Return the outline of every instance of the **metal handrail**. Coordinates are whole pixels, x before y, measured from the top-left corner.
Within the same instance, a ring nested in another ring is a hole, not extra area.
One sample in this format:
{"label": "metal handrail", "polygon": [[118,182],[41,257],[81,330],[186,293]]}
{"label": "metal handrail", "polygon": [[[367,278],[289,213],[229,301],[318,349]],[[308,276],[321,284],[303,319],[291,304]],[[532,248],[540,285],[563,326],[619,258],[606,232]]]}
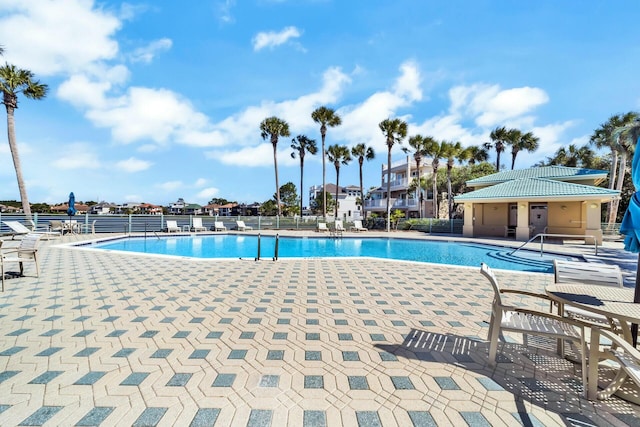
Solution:
{"label": "metal handrail", "polygon": [[598,243],[596,237],[593,235],[586,235],[564,234],[540,233],[534,236],[513,251],[508,254],[512,255],[529,243],[535,240],[540,236],[540,256],[543,256],[544,248],[544,237],[566,237],[571,238],[582,237],[588,238],[592,238],[594,241],[594,245],[595,255],[598,255]]}

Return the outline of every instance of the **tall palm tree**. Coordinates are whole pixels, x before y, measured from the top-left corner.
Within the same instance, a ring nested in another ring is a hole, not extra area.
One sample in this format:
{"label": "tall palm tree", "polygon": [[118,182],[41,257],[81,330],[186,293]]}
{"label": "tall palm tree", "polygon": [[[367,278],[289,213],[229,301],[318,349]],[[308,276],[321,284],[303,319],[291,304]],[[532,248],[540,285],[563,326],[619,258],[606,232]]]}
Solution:
{"label": "tall palm tree", "polygon": [[433,140],[426,148],[426,152],[428,156],[432,157],[432,170],[433,178],[432,176],[433,206],[433,212],[434,218],[438,218],[439,210],[438,211],[437,180],[437,175],[439,164],[441,158],[445,157],[445,152],[448,143],[445,141],[440,142]]}
{"label": "tall palm tree", "polygon": [[515,165],[516,158],[519,152],[522,151],[533,152],[537,150],[539,146],[539,138],[535,136],[532,132],[527,132],[523,134],[520,130],[516,129],[510,129],[509,134],[508,141],[512,148],[511,152],[512,158],[511,166],[511,170],[513,170]]}
{"label": "tall palm tree", "polygon": [[396,143],[401,144],[403,139],[407,136],[407,123],[397,118],[393,119],[388,118],[379,123],[379,127],[386,139],[386,144],[388,148],[387,186],[386,204],[387,226],[387,232],[390,232],[390,210],[391,162],[391,150]]}
{"label": "tall palm tree", "polygon": [[335,201],[336,199],[335,208],[335,218],[338,219],[338,207],[339,177],[340,164],[347,165],[351,160],[351,155],[349,150],[347,146],[342,146],[335,144],[337,145],[332,145],[328,148],[327,153],[328,160],[334,164],[336,171],[336,180]]}
{"label": "tall palm tree", "polygon": [[508,131],[504,126],[495,128],[490,134],[491,142],[484,142],[484,148],[489,149],[495,148],[497,156],[496,161],[496,171],[499,172],[500,170],[500,157],[502,152],[504,152],[508,139]]}
{"label": "tall palm tree", "polygon": [[314,122],[321,124],[320,129],[322,144],[322,174],[323,204],[323,216],[326,216],[326,191],[325,187],[326,183],[326,175],[325,156],[326,158],[325,142],[327,126],[332,127],[339,126],[342,122],[341,118],[333,109],[323,106],[321,106],[312,112],[311,116]]}
{"label": "tall palm tree", "polygon": [[361,214],[363,219],[365,217],[364,206],[363,178],[363,164],[365,160],[369,161],[375,159],[375,153],[372,147],[367,147],[364,143],[360,143],[351,148],[351,155],[358,159],[359,167],[360,190],[361,204]]}
{"label": "tall palm tree", "polygon": [[[413,136],[409,137],[408,142],[409,146],[413,149],[413,156],[416,163],[416,170],[418,182],[419,182],[421,175],[421,163],[423,158],[426,154],[426,148],[433,140],[431,136],[424,137],[418,134]],[[419,185],[415,187],[419,192],[419,218],[422,218],[422,192]],[[405,153],[409,152],[409,148],[402,148]]]}
{"label": "tall palm tree", "polygon": [[300,214],[302,217],[303,207],[303,177],[304,159],[306,152],[314,156],[317,152],[317,145],[315,140],[309,138],[304,135],[299,135],[292,140],[291,148],[294,150],[291,154],[292,159],[296,157],[296,151],[300,159]]}
{"label": "tall palm tree", "polygon": [[17,68],[14,65],[6,64],[0,68],[0,89],[3,94],[3,103],[6,107],[7,117],[8,140],[16,174],[18,186],[24,213],[28,219],[31,219],[31,210],[27,195],[26,188],[22,174],[21,164],[16,139],[14,113],[18,106],[18,94],[22,93],[26,98],[38,100],[45,97],[48,90],[48,86],[34,79],[34,75],[31,71]]}
{"label": "tall palm tree", "polygon": [[279,217],[281,214],[281,210],[280,189],[278,176],[277,153],[277,146],[279,137],[289,137],[290,135],[289,126],[287,122],[274,116],[272,116],[263,120],[260,125],[261,135],[264,141],[265,140],[269,139],[273,147],[275,173],[277,212]]}
{"label": "tall palm tree", "polygon": [[[634,112],[629,112],[620,117],[622,125],[614,130],[613,135],[617,142],[616,149],[619,153],[620,163],[617,176],[615,189],[621,192],[624,186],[624,180],[626,172],[627,163],[627,159],[632,156],[636,147],[637,139],[640,134],[640,116]],[[620,199],[616,198],[611,201],[611,209],[609,213],[608,223],[612,224],[616,222]]]}
{"label": "tall palm tree", "polygon": [[467,151],[462,146],[460,142],[443,142],[442,152],[443,158],[447,158],[447,182],[448,204],[449,221],[452,219],[453,209],[453,203],[451,179],[451,174],[455,160],[462,162],[468,157]]}
{"label": "tall palm tree", "polygon": [[468,158],[468,162],[470,165],[474,165],[478,162],[484,162],[488,160],[488,153],[487,149],[481,146],[467,146]]}

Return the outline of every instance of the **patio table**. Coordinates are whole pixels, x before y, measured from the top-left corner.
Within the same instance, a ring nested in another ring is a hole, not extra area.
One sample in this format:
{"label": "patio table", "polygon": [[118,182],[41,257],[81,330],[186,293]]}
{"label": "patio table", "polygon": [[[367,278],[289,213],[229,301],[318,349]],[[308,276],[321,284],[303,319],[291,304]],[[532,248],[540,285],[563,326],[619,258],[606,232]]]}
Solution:
{"label": "patio table", "polygon": [[[570,283],[572,284],[558,284],[550,285],[545,288],[546,293],[550,298],[559,303],[561,308],[565,304],[605,316],[611,320],[618,320],[621,326],[623,336],[627,342],[632,342],[630,323],[640,323],[640,304],[634,303],[634,289],[592,285],[588,284]],[[592,400],[597,399],[598,376],[598,365],[600,357],[599,345],[600,341],[600,328],[593,326],[591,330],[587,392],[587,397]],[[639,395],[636,392],[635,396],[620,396],[626,399],[638,403],[635,398]]]}

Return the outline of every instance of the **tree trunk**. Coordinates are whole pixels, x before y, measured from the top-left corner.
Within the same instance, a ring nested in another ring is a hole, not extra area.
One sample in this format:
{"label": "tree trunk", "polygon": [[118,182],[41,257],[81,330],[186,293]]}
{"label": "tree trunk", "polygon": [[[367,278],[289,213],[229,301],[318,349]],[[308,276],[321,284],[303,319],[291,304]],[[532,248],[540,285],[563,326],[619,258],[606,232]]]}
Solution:
{"label": "tree trunk", "polygon": [[338,204],[339,184],[339,164],[337,163],[335,164],[336,172],[336,182],[335,201],[335,218],[337,221],[338,217]]}
{"label": "tree trunk", "polygon": [[363,185],[363,166],[364,158],[360,158],[362,159],[359,159],[359,176],[360,182],[361,202],[361,211],[362,217],[364,220],[365,216],[364,200]]}
{"label": "tree trunk", "polygon": [[388,161],[387,180],[387,184],[386,207],[387,222],[386,231],[390,233],[390,190],[391,186],[390,181],[391,172],[390,174],[391,162],[391,146],[389,146],[388,149]]}
{"label": "tree trunk", "polygon": [[514,168],[516,159],[518,152],[516,151],[517,152],[512,152],[512,159],[511,170],[515,169]]}
{"label": "tree trunk", "polygon": [[[611,162],[609,178],[609,182],[608,189],[615,189],[615,184],[617,171],[618,155],[618,151],[611,147]],[[607,208],[606,217],[608,222],[611,216],[613,200],[607,203]]]}
{"label": "tree trunk", "polygon": [[14,108],[8,105],[6,106],[7,114],[7,125],[9,145],[16,174],[17,182],[24,214],[25,214],[27,221],[32,219],[30,206],[22,173],[21,166],[15,134],[14,119]]}
{"label": "tree trunk", "polygon": [[447,170],[447,180],[448,200],[448,210],[449,214],[448,217],[450,221],[452,218],[452,211],[453,205],[452,205],[451,184],[451,168],[453,167],[448,165]]}
{"label": "tree trunk", "polygon": [[322,153],[322,181],[323,203],[323,218],[326,218],[326,211],[327,213],[326,207],[327,203],[326,192],[326,168],[325,159],[326,155],[325,148],[326,128],[324,124],[322,124],[321,127]]}
{"label": "tree trunk", "polygon": [[301,155],[301,160],[300,167],[301,171],[300,186],[300,217],[302,217],[303,213],[303,172],[304,156]]}
{"label": "tree trunk", "polygon": [[[618,175],[616,181],[616,190],[621,191],[623,187],[624,181],[624,176],[626,172],[626,163],[627,153],[624,149],[620,154],[620,165],[618,169]],[[611,209],[609,214],[608,223],[609,226],[612,226],[616,221],[620,199],[619,197],[611,201]]]}
{"label": "tree trunk", "polygon": [[438,217],[438,213],[437,192],[437,172],[438,166],[434,165],[433,166],[433,179],[432,186],[433,196],[432,194],[433,200],[433,217],[436,218]]}
{"label": "tree trunk", "polygon": [[418,200],[419,208],[419,218],[422,219],[422,203],[420,199],[421,199],[421,191],[422,191],[420,178],[420,158],[415,158],[416,162],[417,174],[417,181],[418,185],[417,188],[418,192],[418,196],[419,202]]}
{"label": "tree trunk", "polygon": [[279,183],[278,171],[277,160],[277,140],[276,138],[275,142],[272,142],[274,154],[275,177],[276,185],[277,210],[278,217],[281,216],[280,190]]}

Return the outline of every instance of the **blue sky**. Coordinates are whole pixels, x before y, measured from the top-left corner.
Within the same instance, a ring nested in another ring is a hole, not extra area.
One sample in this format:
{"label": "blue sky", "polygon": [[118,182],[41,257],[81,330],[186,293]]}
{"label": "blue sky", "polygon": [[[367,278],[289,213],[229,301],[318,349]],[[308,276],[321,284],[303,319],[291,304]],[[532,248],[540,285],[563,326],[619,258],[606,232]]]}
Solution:
{"label": "blue sky", "polygon": [[[272,146],[260,137],[259,122],[273,114],[289,122],[292,136],[304,134],[320,143],[319,129],[309,116],[321,104],[337,109],[344,124],[328,130],[327,145],[366,143],[376,149],[376,159],[364,164],[365,188],[380,184],[381,164],[386,162],[386,145],[377,123],[388,117],[400,117],[409,123],[409,136],[418,133],[470,145],[481,145],[495,126],[515,127],[538,135],[541,147],[535,154],[520,153],[515,167],[526,168],[569,144],[585,145],[593,131],[611,115],[640,109],[640,33],[637,29],[640,5],[636,0],[603,1],[553,0],[526,1],[326,0],[157,0],[141,2],[74,0],[0,0],[0,44],[5,47],[4,61],[32,70],[51,90],[44,101],[21,100],[16,115],[16,131],[30,202],[63,203],[71,190],[79,200],[168,204],[180,197],[191,203],[205,204],[214,196],[248,203],[270,199],[275,191]],[[0,144],[0,199],[19,199],[14,170],[6,141]],[[299,161],[291,158],[290,137],[279,140],[279,183],[293,182],[299,187]],[[307,205],[309,185],[322,183],[321,156],[305,157],[304,198]],[[357,161],[341,168],[340,185],[358,184]],[[335,182],[335,168],[327,166],[327,182]],[[399,146],[392,153],[394,161],[405,157]],[[2,113],[2,135],[6,135],[6,115]]]}

